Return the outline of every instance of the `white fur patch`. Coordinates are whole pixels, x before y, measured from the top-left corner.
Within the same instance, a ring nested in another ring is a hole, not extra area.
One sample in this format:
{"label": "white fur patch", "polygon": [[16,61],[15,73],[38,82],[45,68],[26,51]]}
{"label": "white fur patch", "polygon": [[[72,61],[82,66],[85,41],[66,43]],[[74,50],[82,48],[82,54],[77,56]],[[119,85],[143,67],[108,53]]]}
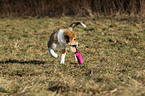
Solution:
{"label": "white fur patch", "polygon": [[64,35],[64,30],[60,29],[58,32],[57,36],[58,40],[58,42],[62,43],[65,42]]}
{"label": "white fur patch", "polygon": [[86,25],[83,23],[81,23],[82,26],[86,28]]}
{"label": "white fur patch", "polygon": [[66,41],[64,37],[64,31],[65,30],[61,29],[58,31],[57,38],[59,43],[58,47],[62,49],[64,49],[66,44]]}
{"label": "white fur patch", "polygon": [[52,47],[54,49],[56,49],[57,45],[58,44],[52,44],[51,48]]}

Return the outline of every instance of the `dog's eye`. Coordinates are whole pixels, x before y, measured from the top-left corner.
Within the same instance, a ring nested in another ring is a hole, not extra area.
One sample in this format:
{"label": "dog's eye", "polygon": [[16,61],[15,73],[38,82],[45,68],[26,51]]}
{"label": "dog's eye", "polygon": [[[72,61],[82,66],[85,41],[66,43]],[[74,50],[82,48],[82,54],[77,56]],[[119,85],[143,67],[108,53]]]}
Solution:
{"label": "dog's eye", "polygon": [[74,40],[76,40],[75,38]]}

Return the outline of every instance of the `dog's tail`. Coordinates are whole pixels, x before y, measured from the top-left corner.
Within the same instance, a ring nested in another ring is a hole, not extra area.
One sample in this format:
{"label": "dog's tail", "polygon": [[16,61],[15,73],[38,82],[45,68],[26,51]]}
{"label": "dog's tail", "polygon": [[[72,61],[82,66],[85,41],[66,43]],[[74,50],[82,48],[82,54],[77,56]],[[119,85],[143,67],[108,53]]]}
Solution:
{"label": "dog's tail", "polygon": [[80,21],[76,21],[74,22],[70,25],[68,29],[72,30],[72,29],[78,25],[81,25],[86,28],[86,25]]}

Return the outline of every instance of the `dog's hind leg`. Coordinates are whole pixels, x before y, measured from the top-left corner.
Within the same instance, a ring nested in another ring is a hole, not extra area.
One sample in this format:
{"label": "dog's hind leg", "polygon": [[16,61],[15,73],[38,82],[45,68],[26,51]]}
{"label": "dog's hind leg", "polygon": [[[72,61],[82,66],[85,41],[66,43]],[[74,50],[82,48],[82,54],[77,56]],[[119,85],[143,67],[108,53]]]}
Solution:
{"label": "dog's hind leg", "polygon": [[48,50],[51,56],[55,57],[56,58],[59,56],[54,52],[55,51],[51,48],[48,48]]}

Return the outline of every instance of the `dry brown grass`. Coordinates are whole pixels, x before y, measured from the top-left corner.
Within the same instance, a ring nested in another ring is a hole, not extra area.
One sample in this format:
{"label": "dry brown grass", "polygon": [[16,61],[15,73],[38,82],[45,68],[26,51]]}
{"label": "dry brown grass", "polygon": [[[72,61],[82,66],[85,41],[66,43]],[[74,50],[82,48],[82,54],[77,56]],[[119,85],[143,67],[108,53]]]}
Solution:
{"label": "dry brown grass", "polygon": [[[74,96],[86,95],[109,96],[144,96],[145,94],[145,41],[145,29],[141,26],[145,25],[145,19],[141,18],[134,17],[114,18],[111,19],[107,18],[80,18],[62,17],[60,18],[6,18],[0,19],[0,40],[1,38],[0,47],[0,95],[25,96],[50,96],[61,96],[65,95]],[[74,31],[76,32],[79,43],[80,44],[79,49],[80,50],[84,60],[84,64],[82,66],[78,66],[72,59],[73,57],[73,53],[68,52],[66,56],[66,63],[62,65],[59,64],[59,60],[51,57],[48,52],[47,46],[47,42],[52,31],[58,28],[67,28],[71,23],[71,22],[78,20],[84,21],[87,26],[86,30],[80,26],[76,27]]]}

